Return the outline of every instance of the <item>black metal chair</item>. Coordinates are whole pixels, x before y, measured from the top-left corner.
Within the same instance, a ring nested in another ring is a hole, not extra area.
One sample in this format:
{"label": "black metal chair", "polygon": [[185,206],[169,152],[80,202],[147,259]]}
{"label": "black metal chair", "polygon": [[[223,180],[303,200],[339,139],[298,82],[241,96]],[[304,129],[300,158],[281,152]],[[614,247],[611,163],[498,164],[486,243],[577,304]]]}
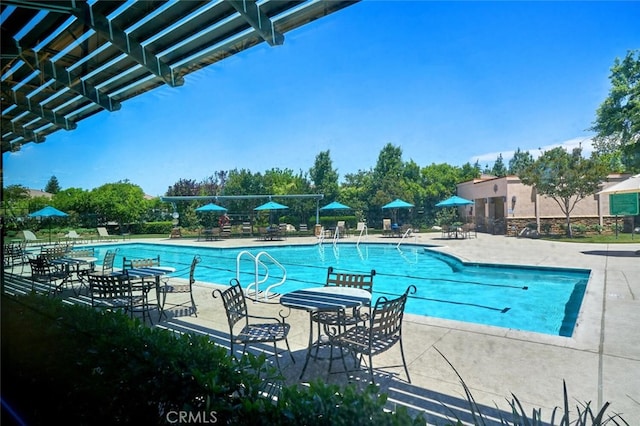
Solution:
{"label": "black metal chair", "polygon": [[[191,263],[188,283],[184,284],[165,283],[165,285],[161,287],[160,292],[161,297],[160,310],[160,317],[164,316],[168,317],[164,311],[165,302],[168,294],[189,294],[190,298],[192,312],[197,318],[197,309],[193,295],[193,285],[195,282],[195,271],[197,264],[201,262],[201,256],[195,255]],[[177,306],[183,306],[184,304],[176,305]]]}
{"label": "black metal chair", "polygon": [[[368,357],[368,368],[371,380],[374,384],[373,365],[373,357],[382,353],[399,344],[402,358],[402,362],[409,384],[411,381],[404,354],[402,339],[402,324],[405,306],[408,295],[416,293],[416,286],[410,285],[402,295],[395,299],[390,300],[385,297],[378,298],[374,307],[369,321],[364,325],[357,325],[329,338],[332,347],[337,346],[348,351],[353,354],[358,368],[364,356]],[[342,352],[342,360],[345,372],[348,374],[347,366]],[[330,374],[332,367],[332,358],[329,365]]]}
{"label": "black metal chair", "polygon": [[[235,352],[234,348],[235,344],[243,344],[243,356],[246,351],[247,345],[259,343],[272,343],[274,350],[274,356],[279,369],[280,367],[278,356],[277,342],[285,341],[289,355],[295,364],[295,361],[291,352],[288,340],[288,334],[290,330],[290,325],[284,321],[286,317],[280,313],[280,318],[249,315],[247,308],[246,299],[243,290],[236,278],[231,280],[231,286],[225,290],[216,289],[212,293],[213,298],[217,298],[218,293],[223,302],[225,309],[229,327],[229,335],[231,355],[235,356]],[[243,328],[237,330],[239,322]],[[262,322],[253,322],[253,320],[259,320]]]}
{"label": "black metal chair", "polygon": [[92,307],[96,308],[114,310],[122,310],[129,313],[132,319],[134,312],[138,311],[142,312],[143,322],[148,315],[151,321],[149,313],[149,305],[146,296],[139,292],[135,292],[130,279],[126,274],[106,275],[92,275],[88,275],[90,297]]}
{"label": "black metal chair", "polygon": [[[333,333],[340,332],[345,328],[366,320],[368,317],[368,312],[362,312],[361,307],[354,309],[350,312],[324,311],[317,312],[312,315],[312,321],[318,324],[318,335],[319,337],[322,326],[326,335]],[[329,286],[358,288],[372,293],[373,287],[373,281],[376,271],[374,270],[367,274],[335,271],[333,267],[329,267],[327,273],[325,287]],[[365,309],[370,307],[368,304]]]}
{"label": "black metal chair", "polygon": [[47,294],[51,293],[52,290],[54,294],[62,291],[62,288],[66,283],[70,275],[66,269],[57,267],[59,265],[52,264],[44,255],[39,255],[35,258],[29,258],[28,260],[31,270],[31,279],[33,283],[39,283],[44,284],[48,287]]}

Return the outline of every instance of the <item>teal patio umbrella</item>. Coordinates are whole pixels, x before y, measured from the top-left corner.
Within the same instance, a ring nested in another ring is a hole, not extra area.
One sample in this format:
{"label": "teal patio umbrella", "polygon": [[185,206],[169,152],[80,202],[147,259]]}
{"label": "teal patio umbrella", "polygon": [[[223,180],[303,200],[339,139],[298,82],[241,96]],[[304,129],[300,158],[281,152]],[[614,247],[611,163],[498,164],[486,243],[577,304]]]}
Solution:
{"label": "teal patio umbrella", "polygon": [[320,210],[345,210],[350,209],[350,207],[339,202],[335,201],[331,203],[320,208]]}
{"label": "teal patio umbrella", "polygon": [[202,212],[206,213],[211,212],[225,212],[228,210],[227,209],[223,207],[213,203],[210,203],[203,206],[199,207],[194,210],[197,212]]}
{"label": "teal patio umbrella", "polygon": [[414,205],[403,200],[399,199],[395,199],[395,200],[383,206],[382,205],[382,209],[390,209],[405,208],[409,208],[414,207]]}
{"label": "teal patio umbrella", "polygon": [[[47,206],[42,209],[35,212],[29,214],[29,217],[49,218],[56,217],[67,217],[68,214],[57,209],[51,206]],[[49,222],[49,243],[51,243],[51,222]]]}
{"label": "teal patio umbrella", "polygon": [[288,206],[283,205],[276,202],[270,201],[268,202],[263,204],[259,206],[254,209],[256,211],[269,211],[270,213],[270,223],[272,222],[271,213],[272,211],[277,210],[281,210],[288,209]]}
{"label": "teal patio umbrella", "polygon": [[455,195],[451,197],[436,204],[436,207],[456,207],[469,205],[474,204],[474,202],[470,200],[465,199],[461,197]]}
{"label": "teal patio umbrella", "polygon": [[223,207],[213,203],[210,203],[203,206],[196,208],[195,211],[200,212],[225,212],[228,210],[227,209]]}
{"label": "teal patio umbrella", "polygon": [[392,218],[395,225],[397,222],[397,210],[400,208],[410,208],[414,207],[414,205],[398,198],[393,201],[383,206],[382,205],[382,209],[392,209]]}

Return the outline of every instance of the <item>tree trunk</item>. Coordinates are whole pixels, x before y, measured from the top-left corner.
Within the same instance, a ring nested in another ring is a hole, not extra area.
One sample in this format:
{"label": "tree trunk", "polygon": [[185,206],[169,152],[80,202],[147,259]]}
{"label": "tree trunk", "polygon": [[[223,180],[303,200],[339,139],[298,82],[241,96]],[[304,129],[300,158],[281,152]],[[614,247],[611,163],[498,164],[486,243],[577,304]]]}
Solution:
{"label": "tree trunk", "polygon": [[568,214],[567,213],[566,218],[567,229],[566,232],[568,237],[571,238],[573,237],[572,234],[571,224],[570,219],[570,215]]}

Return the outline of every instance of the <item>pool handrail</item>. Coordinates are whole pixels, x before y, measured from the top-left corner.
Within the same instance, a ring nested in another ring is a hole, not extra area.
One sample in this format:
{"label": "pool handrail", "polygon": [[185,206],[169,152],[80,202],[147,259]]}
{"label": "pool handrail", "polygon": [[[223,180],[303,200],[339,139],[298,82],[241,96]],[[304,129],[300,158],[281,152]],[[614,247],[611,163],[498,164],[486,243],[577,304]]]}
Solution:
{"label": "pool handrail", "polygon": [[[398,243],[396,247],[397,248],[399,248],[402,243],[407,236],[413,231],[412,228],[408,228],[403,235],[401,239]],[[414,239],[416,238],[414,235]]]}
{"label": "pool handrail", "polygon": [[357,246],[359,246],[361,238],[363,233],[365,234],[365,237],[368,237],[368,229],[366,225],[366,224],[363,223],[361,228],[360,231],[356,245]]}
{"label": "pool handrail", "polygon": [[[263,280],[258,280],[259,275],[257,270],[255,270],[256,278],[254,282],[248,284],[244,290],[248,297],[251,287],[256,286],[256,290],[254,300],[257,298],[258,290],[258,285],[268,279],[269,275],[268,267],[264,263],[260,262],[260,264],[264,267],[265,271],[265,276]],[[239,252],[236,258],[236,279],[241,283],[240,276],[240,260],[244,255],[248,255],[254,262],[254,268],[257,269],[256,258],[252,253],[247,250],[242,250],[244,251]]]}
{"label": "pool handrail", "polygon": [[[282,270],[283,274],[282,280],[268,287],[265,291],[264,297],[267,301],[269,291],[273,288],[283,284],[286,280],[286,270],[282,264],[265,251],[261,251],[256,256],[247,250],[243,250],[236,256],[236,279],[240,280],[240,260],[242,256],[247,255],[254,260],[254,267],[255,281],[247,285],[245,289],[246,296],[250,296],[250,290],[255,287],[253,300],[257,302],[259,291],[259,284],[266,282],[269,277],[269,269],[267,265],[259,259],[263,256],[266,256],[277,266]],[[263,267],[265,271],[265,275],[263,279],[260,279],[259,265]]]}

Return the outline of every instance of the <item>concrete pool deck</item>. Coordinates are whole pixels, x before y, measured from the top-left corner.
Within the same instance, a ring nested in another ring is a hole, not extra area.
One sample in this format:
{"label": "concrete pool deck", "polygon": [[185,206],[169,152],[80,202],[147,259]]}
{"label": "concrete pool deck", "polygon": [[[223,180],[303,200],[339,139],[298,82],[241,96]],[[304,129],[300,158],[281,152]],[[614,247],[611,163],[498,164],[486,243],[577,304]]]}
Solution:
{"label": "concrete pool deck", "polygon": [[[458,371],[484,413],[489,416],[486,424],[498,424],[495,415],[511,420],[509,402],[514,394],[524,406],[530,418],[533,407],[542,409],[542,418],[548,422],[554,408],[563,404],[563,380],[566,381],[573,421],[576,416],[576,407],[588,402],[596,410],[609,401],[608,415],[619,413],[631,425],[640,419],[640,302],[640,242],[632,244],[598,244],[564,243],[479,234],[476,238],[455,240],[441,239],[439,234],[417,234],[406,243],[430,245],[432,249],[453,255],[466,262],[581,268],[592,270],[574,335],[569,338],[406,314],[404,322],[404,347],[412,383],[407,383],[403,369],[396,366],[402,361],[397,347],[373,359],[375,368],[380,368],[381,375],[376,375],[376,382],[389,397],[389,406],[402,405],[414,410],[424,412],[429,424],[442,424],[445,417],[467,419],[468,404],[460,380],[448,362]],[[212,284],[197,283],[194,292],[198,309],[198,318],[177,312],[157,325],[173,329],[205,333],[222,341],[228,331],[221,301],[211,297]],[[290,342],[296,361],[293,365],[288,357],[281,358],[288,384],[298,383],[307,347],[309,322],[307,312],[293,311],[287,321],[292,324]],[[245,247],[265,245],[263,241],[237,238],[211,242],[197,242],[192,239],[157,239],[140,241],[203,247]],[[346,374],[327,374],[328,361],[312,361],[302,381],[317,379],[333,383],[345,383]],[[317,241],[312,237],[291,237],[286,240],[265,243],[271,245],[311,244]],[[396,244],[400,239],[371,235],[366,242]],[[250,304],[249,310],[278,313],[279,307]],[[357,373],[354,380],[366,380],[369,375]],[[357,237],[349,237],[339,243],[354,243]]]}

